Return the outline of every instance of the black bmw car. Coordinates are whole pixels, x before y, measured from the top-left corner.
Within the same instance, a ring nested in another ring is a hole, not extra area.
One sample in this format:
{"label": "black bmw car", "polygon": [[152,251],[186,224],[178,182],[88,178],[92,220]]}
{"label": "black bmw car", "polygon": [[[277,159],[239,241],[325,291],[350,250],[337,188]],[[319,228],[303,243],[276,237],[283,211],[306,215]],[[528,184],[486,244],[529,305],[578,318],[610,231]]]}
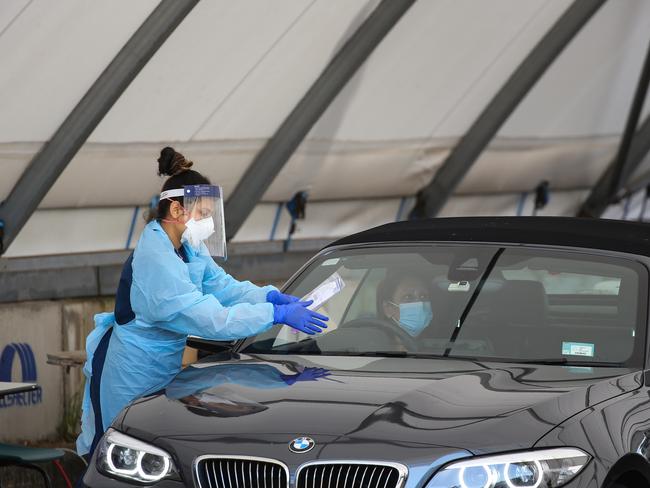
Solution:
{"label": "black bmw car", "polygon": [[135,401],[120,414],[96,450],[84,481],[90,487],[154,486],[216,488],[637,488],[650,487],[650,369],[648,365],[648,271],[650,267],[650,226],[614,221],[553,218],[458,218],[389,224],[345,238],[323,249],[286,284],[285,292],[315,300],[314,307],[331,317],[327,331],[312,337],[280,327],[230,346],[208,345],[215,353],[185,369],[165,389]]}

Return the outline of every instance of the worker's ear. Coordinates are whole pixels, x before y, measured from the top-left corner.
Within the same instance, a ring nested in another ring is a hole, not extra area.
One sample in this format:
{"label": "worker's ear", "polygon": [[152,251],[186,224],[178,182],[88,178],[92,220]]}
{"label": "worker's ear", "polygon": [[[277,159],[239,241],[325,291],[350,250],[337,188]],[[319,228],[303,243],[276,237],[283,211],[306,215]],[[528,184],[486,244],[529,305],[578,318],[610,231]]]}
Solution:
{"label": "worker's ear", "polygon": [[182,217],[183,213],[183,208],[180,202],[174,200],[174,201],[171,202],[169,209],[170,217],[174,220],[180,219]]}

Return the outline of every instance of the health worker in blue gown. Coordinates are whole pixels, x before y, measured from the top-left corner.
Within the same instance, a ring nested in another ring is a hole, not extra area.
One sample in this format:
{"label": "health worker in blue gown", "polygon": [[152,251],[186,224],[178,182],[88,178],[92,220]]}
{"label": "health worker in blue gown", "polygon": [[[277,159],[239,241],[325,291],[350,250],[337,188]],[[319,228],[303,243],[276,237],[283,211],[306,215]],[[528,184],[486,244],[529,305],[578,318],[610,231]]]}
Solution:
{"label": "health worker in blue gown", "polygon": [[307,334],[319,334],[329,318],[307,309],[311,302],[302,302],[296,297],[283,294],[273,286],[259,287],[249,282],[241,282],[228,275],[212,258],[226,256],[222,192],[220,187],[212,185],[206,177],[190,168],[194,164],[172,148],[165,147],[158,161],[158,174],[168,176],[163,186],[156,214],[144,229],[135,249],[124,265],[117,292],[114,312],[95,315],[95,328],[87,338],[87,361],[83,369],[87,379],[82,407],[82,431],[77,441],[79,455],[90,455],[103,434],[123,408],[136,398],[166,387],[181,369],[181,362],[188,334],[216,340],[235,340],[263,333],[276,324],[284,324]]}

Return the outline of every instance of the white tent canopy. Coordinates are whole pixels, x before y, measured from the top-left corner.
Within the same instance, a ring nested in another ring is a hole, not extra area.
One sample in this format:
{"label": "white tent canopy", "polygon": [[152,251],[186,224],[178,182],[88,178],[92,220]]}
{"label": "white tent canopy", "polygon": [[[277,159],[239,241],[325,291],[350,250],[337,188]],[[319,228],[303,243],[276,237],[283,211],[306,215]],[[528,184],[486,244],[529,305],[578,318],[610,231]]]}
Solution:
{"label": "white tent canopy", "polygon": [[[4,256],[20,256],[122,249],[135,244],[146,206],[163,182],[154,175],[160,148],[171,143],[230,194],[255,156],[310,87],[340,47],[376,7],[378,0],[237,0],[200,1],[129,86],[63,173]],[[309,190],[307,216],[293,238],[333,238],[389,221],[406,218],[415,194],[428,183],[455,144],[534,46],[571,4],[571,0],[418,0],[390,32],[331,105],[271,185],[235,239],[239,242],[286,238],[289,220],[285,210],[273,232],[278,206],[300,190]],[[572,41],[527,96],[465,178],[441,215],[509,215],[532,212],[531,190],[542,180],[551,181],[551,202],[542,214],[573,215],[615,154],[650,38],[650,3],[643,0],[610,0]],[[4,0],[0,4],[0,161],[0,200],[5,199],[33,156],[47,141],[121,47],[157,5],[155,0],[119,0],[89,4],[81,0]],[[616,206],[608,215],[620,218],[622,211]]]}

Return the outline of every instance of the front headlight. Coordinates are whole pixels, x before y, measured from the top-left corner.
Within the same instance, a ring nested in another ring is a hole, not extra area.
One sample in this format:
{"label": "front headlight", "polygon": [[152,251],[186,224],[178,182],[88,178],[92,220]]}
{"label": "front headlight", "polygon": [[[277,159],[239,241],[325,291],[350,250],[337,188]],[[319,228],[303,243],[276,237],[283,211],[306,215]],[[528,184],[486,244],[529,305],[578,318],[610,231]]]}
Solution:
{"label": "front headlight", "polygon": [[111,429],[109,429],[104,436],[98,447],[97,464],[100,471],[115,477],[123,478],[144,483],[152,483],[177,474],[176,470],[170,455],[161,449]]}
{"label": "front headlight", "polygon": [[437,473],[429,483],[426,488],[558,488],[573,479],[590,461],[591,457],[581,450],[574,448],[555,448],[484,457],[477,457],[452,463]]}

